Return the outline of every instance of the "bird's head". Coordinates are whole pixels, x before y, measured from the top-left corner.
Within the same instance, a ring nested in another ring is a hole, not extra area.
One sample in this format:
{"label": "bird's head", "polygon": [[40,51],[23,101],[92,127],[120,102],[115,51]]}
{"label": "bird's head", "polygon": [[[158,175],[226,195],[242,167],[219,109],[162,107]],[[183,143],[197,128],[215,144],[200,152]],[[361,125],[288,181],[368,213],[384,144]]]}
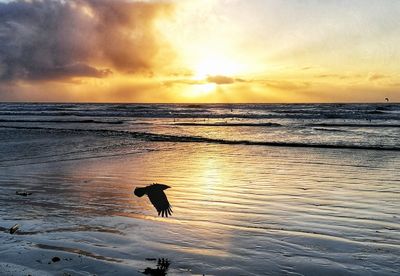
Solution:
{"label": "bird's head", "polygon": [[141,197],[146,194],[146,190],[147,192],[146,188],[135,188],[134,193],[136,196]]}

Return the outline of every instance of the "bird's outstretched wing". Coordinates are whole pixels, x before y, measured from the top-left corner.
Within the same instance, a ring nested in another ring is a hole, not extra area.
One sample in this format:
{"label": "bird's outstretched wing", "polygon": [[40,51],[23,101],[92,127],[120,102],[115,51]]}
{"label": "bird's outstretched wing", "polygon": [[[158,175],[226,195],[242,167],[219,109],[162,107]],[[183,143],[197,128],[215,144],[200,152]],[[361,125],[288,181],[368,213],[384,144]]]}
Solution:
{"label": "bird's outstretched wing", "polygon": [[157,189],[158,190],[152,190],[147,193],[148,196],[151,202],[156,209],[159,215],[161,214],[162,217],[166,216],[167,217],[172,214],[172,210],[169,202],[165,193],[161,190]]}

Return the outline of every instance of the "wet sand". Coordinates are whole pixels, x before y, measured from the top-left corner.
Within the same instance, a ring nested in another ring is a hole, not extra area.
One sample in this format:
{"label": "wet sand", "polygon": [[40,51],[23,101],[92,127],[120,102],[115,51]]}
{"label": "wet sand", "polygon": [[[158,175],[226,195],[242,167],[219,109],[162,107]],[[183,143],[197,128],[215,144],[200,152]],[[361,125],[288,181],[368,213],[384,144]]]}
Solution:
{"label": "wet sand", "polygon": [[[168,259],[168,275],[398,275],[400,267],[400,159],[397,152],[368,150],[270,147],[243,145],[221,145],[190,143],[145,142],[123,143],[117,140],[118,148],[102,144],[100,137],[68,136],[68,141],[93,143],[92,139],[99,139],[97,151],[55,155],[39,145],[50,144],[57,134],[38,133],[15,146],[24,149],[15,153],[13,158],[2,156],[0,177],[0,226],[3,230],[0,234],[0,275],[141,275],[148,268],[156,269],[158,259]],[[166,191],[174,211],[172,218],[160,218],[147,198],[137,198],[132,195],[135,187],[147,185],[153,182],[165,183],[173,187]],[[18,222],[22,227],[13,236],[6,230]],[[42,157],[36,158],[32,144],[42,149]],[[33,192],[28,197],[16,195],[20,190]],[[61,258],[58,262],[51,261],[54,256]]]}

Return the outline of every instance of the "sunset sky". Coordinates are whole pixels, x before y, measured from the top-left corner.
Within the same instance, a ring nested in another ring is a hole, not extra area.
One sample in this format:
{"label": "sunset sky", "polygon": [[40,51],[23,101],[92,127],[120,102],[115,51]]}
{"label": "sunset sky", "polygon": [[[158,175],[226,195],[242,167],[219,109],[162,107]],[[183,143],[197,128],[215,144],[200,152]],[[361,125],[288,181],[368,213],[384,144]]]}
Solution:
{"label": "sunset sky", "polygon": [[0,1],[0,101],[108,102],[383,102],[386,96],[393,101],[400,101],[400,0],[202,0],[160,1],[98,0],[32,1]]}

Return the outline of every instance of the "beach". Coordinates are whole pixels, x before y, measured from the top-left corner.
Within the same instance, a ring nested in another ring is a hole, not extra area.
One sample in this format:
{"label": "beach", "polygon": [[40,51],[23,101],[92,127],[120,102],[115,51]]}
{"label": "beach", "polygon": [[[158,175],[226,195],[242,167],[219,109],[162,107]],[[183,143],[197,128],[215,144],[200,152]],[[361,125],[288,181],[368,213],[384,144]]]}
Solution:
{"label": "beach", "polygon": [[[0,275],[138,275],[161,267],[170,275],[398,275],[400,271],[400,145],[398,138],[400,117],[399,106],[350,105],[334,106],[330,105],[202,106],[174,105],[112,105],[2,104],[0,115],[0,213],[0,256]],[[153,183],[163,183],[172,187],[166,191],[174,214],[167,218],[159,217],[148,199],[135,197],[132,190]],[[18,222],[20,228],[13,236],[7,230]],[[19,196],[16,191],[30,191],[31,195]]]}

